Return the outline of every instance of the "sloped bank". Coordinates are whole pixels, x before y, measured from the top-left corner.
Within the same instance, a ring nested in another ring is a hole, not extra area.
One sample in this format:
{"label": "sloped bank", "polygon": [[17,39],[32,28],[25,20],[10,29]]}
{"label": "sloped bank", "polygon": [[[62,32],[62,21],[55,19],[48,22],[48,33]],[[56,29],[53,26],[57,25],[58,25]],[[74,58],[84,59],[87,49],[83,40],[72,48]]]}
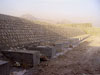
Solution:
{"label": "sloped bank", "polygon": [[[21,60],[23,55],[24,57],[24,49],[26,49],[27,50],[26,53],[30,52],[27,49],[27,47],[32,46],[34,48],[37,48],[36,51],[37,50],[39,49],[40,52],[45,56],[43,53],[47,54],[48,55],[49,52],[52,57],[52,53],[54,57],[55,55],[55,54],[59,52],[58,49],[57,48],[61,49],[59,47],[60,45],[59,44],[63,45],[61,47],[61,48],[65,48],[67,46],[67,48],[69,47],[73,47],[72,43],[71,42],[71,41],[74,42],[75,40],[79,41],[79,40],[75,38],[76,39],[70,39],[70,42],[69,39],[71,36],[76,36],[81,34],[85,34],[86,33],[80,30],[81,29],[71,28],[65,28],[61,27],[63,28],[52,26],[48,26],[36,24],[32,22],[28,21],[27,20],[16,17],[5,15],[0,14],[0,50],[7,50],[11,49],[13,51],[9,51],[12,52],[15,50],[15,53],[22,53],[18,56],[22,56],[20,57],[19,57]],[[49,51],[47,51],[44,47],[44,46],[46,47],[48,46],[53,47],[54,51],[53,49],[52,51],[49,47]],[[8,52],[8,56],[6,57],[11,56]],[[71,43],[67,45],[66,42],[67,41],[68,41],[67,43]],[[34,52],[35,49],[33,49],[32,53],[33,52]],[[56,50],[58,51],[55,52],[54,50]],[[42,47],[43,50],[41,50]],[[12,58],[14,56],[10,57]],[[24,59],[26,57],[25,55]],[[24,61],[23,59],[22,63]],[[72,33],[70,32],[73,31]],[[23,50],[23,51],[19,51],[22,50]],[[39,47],[38,49],[37,47]],[[51,57],[49,56],[47,57]],[[34,58],[33,56],[32,58]],[[17,57],[16,59],[18,59]],[[63,53],[63,50],[62,51]],[[17,64],[18,66],[18,63]]]}

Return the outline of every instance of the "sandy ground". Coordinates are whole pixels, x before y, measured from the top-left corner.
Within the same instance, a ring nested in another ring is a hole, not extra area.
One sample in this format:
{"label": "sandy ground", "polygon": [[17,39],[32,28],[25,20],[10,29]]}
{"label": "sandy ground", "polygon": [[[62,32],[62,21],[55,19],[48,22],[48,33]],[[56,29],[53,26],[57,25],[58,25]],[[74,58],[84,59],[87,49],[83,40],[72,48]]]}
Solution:
{"label": "sandy ground", "polygon": [[[49,61],[41,62],[41,64],[36,68],[38,69],[32,70],[34,69],[30,70],[29,74],[30,73],[29,75],[100,75],[100,38],[98,37],[91,36],[91,37],[86,40],[77,47],[75,48],[72,49],[74,50],[69,51],[65,54]],[[28,73],[24,74],[27,75],[27,74]]]}

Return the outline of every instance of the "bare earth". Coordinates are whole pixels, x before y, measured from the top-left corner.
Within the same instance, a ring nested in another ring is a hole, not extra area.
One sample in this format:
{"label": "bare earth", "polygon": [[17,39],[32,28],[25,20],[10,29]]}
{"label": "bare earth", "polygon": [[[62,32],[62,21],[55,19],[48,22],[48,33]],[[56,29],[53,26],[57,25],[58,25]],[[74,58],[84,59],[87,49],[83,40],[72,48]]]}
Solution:
{"label": "bare earth", "polygon": [[36,70],[31,70],[30,73],[33,73],[28,75],[100,75],[100,38],[98,37],[91,36],[91,37],[86,40],[77,47],[75,48],[72,49],[74,50],[69,51],[65,54],[61,56],[58,57],[58,58],[50,60],[50,61],[41,62],[41,63],[37,68]]}

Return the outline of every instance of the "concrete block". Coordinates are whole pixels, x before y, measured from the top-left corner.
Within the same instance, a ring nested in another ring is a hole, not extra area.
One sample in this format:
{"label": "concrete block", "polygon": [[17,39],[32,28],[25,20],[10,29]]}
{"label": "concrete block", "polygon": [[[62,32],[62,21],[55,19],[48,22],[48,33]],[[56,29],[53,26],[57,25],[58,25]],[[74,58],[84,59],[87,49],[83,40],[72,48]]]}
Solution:
{"label": "concrete block", "polygon": [[80,41],[79,38],[72,38],[69,40],[70,44],[71,45],[75,45]]}
{"label": "concrete block", "polygon": [[53,48],[55,47],[47,46],[38,46],[36,47],[30,48],[30,50],[40,51],[40,53],[48,57],[49,58],[53,58],[56,54],[56,49]]}
{"label": "concrete block", "polygon": [[61,52],[63,48],[63,44],[55,44],[54,49],[56,50],[56,54],[57,53]]}
{"label": "concrete block", "polygon": [[40,63],[40,52],[39,51],[35,51],[23,50],[15,50],[17,51],[13,50],[5,50],[1,52],[3,53],[3,55],[11,61],[18,62],[21,64],[24,64],[25,66],[25,64],[29,66],[35,66]]}
{"label": "concrete block", "polygon": [[0,60],[0,75],[10,75],[10,67],[8,62],[6,61],[4,61]]}

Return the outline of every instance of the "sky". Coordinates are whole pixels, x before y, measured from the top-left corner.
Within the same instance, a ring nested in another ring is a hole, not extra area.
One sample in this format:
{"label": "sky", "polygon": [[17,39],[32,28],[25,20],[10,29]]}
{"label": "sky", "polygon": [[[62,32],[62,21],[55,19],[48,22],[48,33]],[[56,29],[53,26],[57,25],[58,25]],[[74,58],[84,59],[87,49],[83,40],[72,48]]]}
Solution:
{"label": "sky", "polygon": [[24,14],[31,14],[36,17],[41,18],[55,20],[67,20],[77,23],[91,22],[94,26],[100,27],[100,0],[0,0],[0,13],[2,14],[6,14],[16,16],[20,16]]}

